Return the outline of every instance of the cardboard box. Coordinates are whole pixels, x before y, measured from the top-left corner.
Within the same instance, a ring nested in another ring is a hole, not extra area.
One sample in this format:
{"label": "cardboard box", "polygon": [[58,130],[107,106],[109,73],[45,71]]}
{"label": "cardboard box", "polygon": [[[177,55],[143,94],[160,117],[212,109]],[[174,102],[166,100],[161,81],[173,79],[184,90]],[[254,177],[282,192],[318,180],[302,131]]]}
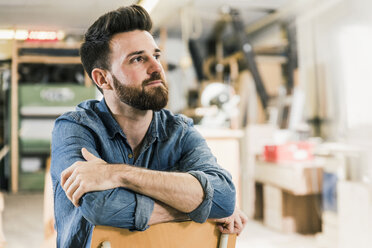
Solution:
{"label": "cardboard box", "polygon": [[319,232],[321,228],[320,203],[320,199],[319,195],[304,195],[298,196],[291,194],[276,187],[266,184],[264,187],[264,224],[274,229],[287,233],[291,233],[295,232],[305,234],[313,234]]}

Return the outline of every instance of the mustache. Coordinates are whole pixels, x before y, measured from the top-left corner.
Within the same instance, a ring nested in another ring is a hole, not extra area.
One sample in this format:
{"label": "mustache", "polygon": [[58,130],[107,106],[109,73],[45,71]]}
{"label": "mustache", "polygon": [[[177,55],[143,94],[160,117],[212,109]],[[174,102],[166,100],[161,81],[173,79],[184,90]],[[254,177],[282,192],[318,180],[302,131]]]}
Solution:
{"label": "mustache", "polygon": [[155,72],[151,74],[150,78],[145,80],[142,82],[142,86],[146,86],[147,85],[151,82],[157,80],[161,80],[161,82],[165,87],[165,83],[164,80],[161,75],[160,73],[156,72]]}

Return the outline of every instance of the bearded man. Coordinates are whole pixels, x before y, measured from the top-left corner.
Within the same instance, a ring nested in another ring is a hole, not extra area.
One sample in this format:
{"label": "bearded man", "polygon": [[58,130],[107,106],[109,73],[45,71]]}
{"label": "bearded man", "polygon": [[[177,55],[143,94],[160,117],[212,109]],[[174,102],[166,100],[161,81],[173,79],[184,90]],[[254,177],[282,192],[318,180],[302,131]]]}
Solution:
{"label": "bearded man", "polygon": [[221,231],[239,233],[247,220],[242,213],[235,208],[235,189],[229,173],[218,165],[205,141],[193,126],[191,120],[181,115],[175,115],[164,109],[168,99],[168,89],[164,71],[160,63],[161,52],[150,33],[152,22],[147,12],[141,6],[133,5],[115,10],[101,16],[87,31],[80,52],[84,68],[103,95],[102,101],[90,100],[79,104],[76,111],[66,113],[56,120],[52,140],[52,158],[51,171],[53,186],[58,247],[90,247],[92,233],[94,225],[105,225],[133,230],[144,230],[154,224],[178,220],[190,220],[202,223],[209,218],[221,219]]}

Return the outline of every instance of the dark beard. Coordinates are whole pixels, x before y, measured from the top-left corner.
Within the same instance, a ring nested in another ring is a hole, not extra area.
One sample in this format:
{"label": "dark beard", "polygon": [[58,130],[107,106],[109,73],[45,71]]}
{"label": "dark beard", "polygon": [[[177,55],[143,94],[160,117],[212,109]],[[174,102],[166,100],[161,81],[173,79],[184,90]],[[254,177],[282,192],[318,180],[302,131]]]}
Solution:
{"label": "dark beard", "polygon": [[[141,88],[130,86],[124,86],[113,74],[113,82],[115,91],[119,99],[124,103],[128,104],[128,105],[140,110],[148,110],[159,111],[167,105],[168,99],[168,88],[165,82],[162,78],[160,74],[155,72],[151,76],[149,79],[143,81]],[[154,80],[162,80],[162,86],[146,88],[146,86],[149,82]]]}

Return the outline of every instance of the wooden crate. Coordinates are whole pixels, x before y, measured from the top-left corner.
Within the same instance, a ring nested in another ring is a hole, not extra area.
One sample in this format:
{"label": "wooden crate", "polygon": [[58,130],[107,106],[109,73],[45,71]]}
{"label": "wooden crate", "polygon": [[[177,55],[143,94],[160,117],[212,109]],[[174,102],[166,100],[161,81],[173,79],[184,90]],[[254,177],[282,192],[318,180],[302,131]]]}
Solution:
{"label": "wooden crate", "polygon": [[264,224],[274,229],[287,233],[291,233],[295,232],[305,234],[313,234],[319,232],[321,229],[320,195],[295,195],[279,188],[268,184],[263,185],[263,214]]}

